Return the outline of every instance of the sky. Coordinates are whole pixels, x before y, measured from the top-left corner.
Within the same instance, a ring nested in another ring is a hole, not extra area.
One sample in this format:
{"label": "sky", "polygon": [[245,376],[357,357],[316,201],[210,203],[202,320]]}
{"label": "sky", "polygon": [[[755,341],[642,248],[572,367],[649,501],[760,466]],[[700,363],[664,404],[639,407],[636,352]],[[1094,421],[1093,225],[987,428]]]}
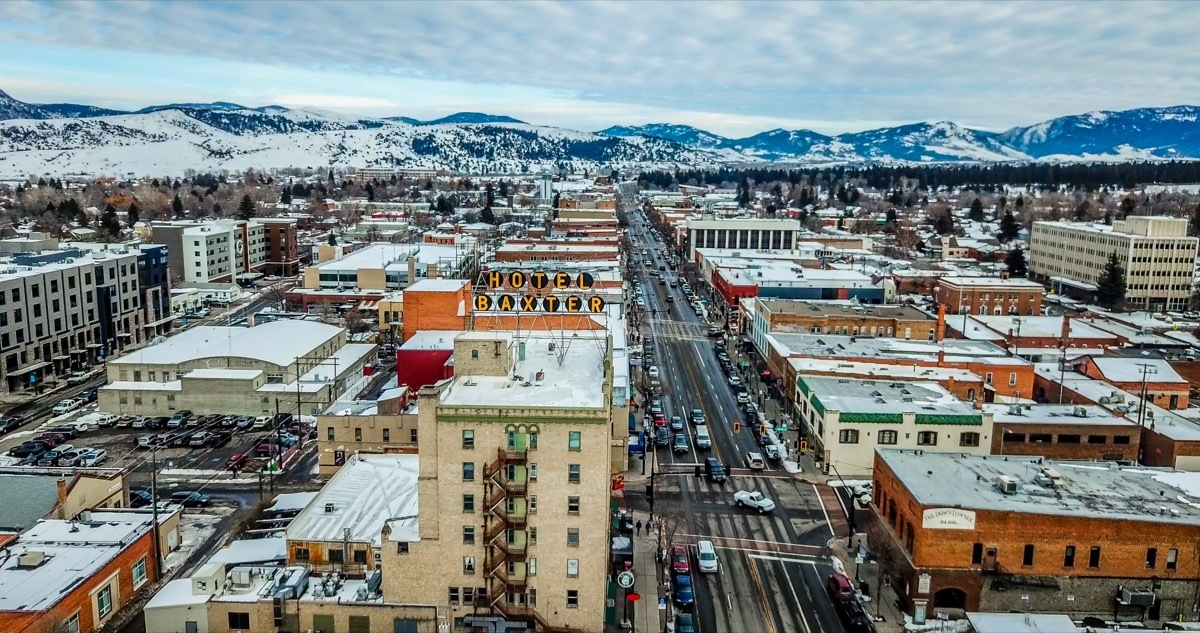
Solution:
{"label": "sky", "polygon": [[354,115],[435,118],[461,110],[505,114],[531,123],[594,131],[616,124],[680,123],[736,138],[779,127],[835,134],[919,121],[948,121],[992,131],[1095,110],[1200,104],[1200,74],[1195,71],[1200,2],[776,2],[407,2],[44,2],[4,0],[0,6],[0,89],[27,103],[72,102],[126,110],[164,103],[229,101],[253,107],[274,104]]}

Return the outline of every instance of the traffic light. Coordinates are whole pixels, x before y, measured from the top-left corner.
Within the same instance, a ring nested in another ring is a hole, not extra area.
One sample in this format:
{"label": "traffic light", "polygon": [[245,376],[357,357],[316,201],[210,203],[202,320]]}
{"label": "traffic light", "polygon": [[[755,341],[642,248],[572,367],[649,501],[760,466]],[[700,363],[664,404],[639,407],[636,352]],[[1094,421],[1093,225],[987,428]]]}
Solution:
{"label": "traffic light", "polygon": [[765,435],[766,431],[766,425],[759,424],[758,431],[759,435]]}
{"label": "traffic light", "polygon": [[808,443],[806,439],[801,439],[800,442],[800,450],[801,454],[805,454],[807,450],[808,446]]}
{"label": "traffic light", "polygon": [[736,434],[740,432],[741,424],[740,422],[736,421],[735,421],[733,425],[733,433]]}

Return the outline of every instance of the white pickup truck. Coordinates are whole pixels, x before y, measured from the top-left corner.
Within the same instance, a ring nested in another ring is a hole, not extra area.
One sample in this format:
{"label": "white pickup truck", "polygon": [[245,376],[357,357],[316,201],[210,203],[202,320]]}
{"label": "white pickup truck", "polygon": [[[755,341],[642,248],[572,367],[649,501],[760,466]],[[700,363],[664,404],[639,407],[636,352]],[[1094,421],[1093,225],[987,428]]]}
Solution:
{"label": "white pickup truck", "polygon": [[734,496],[735,504],[740,507],[747,507],[756,508],[761,514],[775,510],[775,504],[773,500],[764,496],[761,492],[755,491],[735,491]]}

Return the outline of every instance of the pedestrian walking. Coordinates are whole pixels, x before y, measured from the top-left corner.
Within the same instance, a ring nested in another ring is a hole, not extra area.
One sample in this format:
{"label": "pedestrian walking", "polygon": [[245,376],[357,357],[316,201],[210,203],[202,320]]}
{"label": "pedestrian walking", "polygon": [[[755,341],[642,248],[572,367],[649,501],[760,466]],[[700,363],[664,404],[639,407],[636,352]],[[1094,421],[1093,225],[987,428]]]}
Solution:
{"label": "pedestrian walking", "polygon": [[641,520],[636,521],[636,531],[639,536],[641,535],[642,527],[643,525]]}

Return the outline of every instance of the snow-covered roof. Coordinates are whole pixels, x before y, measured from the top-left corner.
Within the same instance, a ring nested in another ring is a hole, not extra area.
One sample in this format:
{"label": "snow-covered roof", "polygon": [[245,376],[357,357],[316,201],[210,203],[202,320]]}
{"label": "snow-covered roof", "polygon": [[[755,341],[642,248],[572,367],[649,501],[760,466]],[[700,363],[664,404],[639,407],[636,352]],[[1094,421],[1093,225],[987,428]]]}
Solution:
{"label": "snow-covered roof", "polygon": [[302,510],[319,494],[316,492],[298,492],[296,493],[284,493],[275,497],[273,505],[267,508],[266,511],[275,512],[285,512]]}
{"label": "snow-covered roof", "polygon": [[451,292],[460,290],[469,283],[467,280],[457,279],[422,279],[407,287],[405,292],[418,292],[422,291],[431,292]]}
{"label": "snow-covered roof", "polygon": [[1121,383],[1141,382],[1144,376],[1149,382],[1158,383],[1179,383],[1186,388],[1188,382],[1182,378],[1168,362],[1162,359],[1144,358],[1122,358],[1092,357],[1092,362],[1106,380]]}
{"label": "snow-covered roof", "polygon": [[[878,449],[876,453],[921,505],[1031,514],[1193,525],[1200,525],[1200,472],[1179,472],[1165,469],[1123,468],[1110,464],[1052,461],[1040,457],[986,456],[913,450]],[[1034,478],[1046,468],[1055,470],[1062,480],[1056,488],[1037,483]],[[996,483],[1001,475],[1018,481],[1016,493],[1001,492]]]}
{"label": "snow-covered roof", "polygon": [[[219,550],[209,559],[207,563],[219,563],[227,566],[259,563],[280,562],[285,561],[287,557],[287,539],[282,535],[253,539],[235,540]],[[315,492],[289,494],[316,496]]]}
{"label": "snow-covered roof", "polygon": [[209,601],[211,594],[207,593],[194,593],[192,579],[184,578],[171,581],[164,585],[147,603],[143,609],[148,610],[203,604]]}
{"label": "snow-covered roof", "polygon": [[1103,407],[1095,405],[1047,404],[1036,404],[1014,408],[1007,404],[983,404],[983,411],[992,413],[994,422],[1011,424],[1091,425],[1096,426],[1107,425],[1136,427],[1136,421],[1127,417],[1116,415]]}
{"label": "snow-covered roof", "polygon": [[206,358],[248,358],[286,367],[293,363],[297,357],[308,353],[341,334],[343,328],[313,321],[284,319],[249,327],[201,326],[190,329],[168,338],[164,342],[112,359],[109,364],[148,365],[178,365]]}
{"label": "snow-covered roof", "polygon": [[416,516],[418,507],[417,482],[419,457],[414,454],[372,454],[358,453],[348,460],[302,512],[293,519],[286,531],[288,541],[341,542],[345,538],[353,542],[369,542],[379,546],[382,528],[389,520]]}
{"label": "snow-covered roof", "polygon": [[400,350],[434,350],[449,351],[453,350],[455,338],[463,332],[456,330],[429,330],[416,332],[400,346]]}
{"label": "snow-covered roof", "polygon": [[845,413],[917,413],[941,415],[964,415],[979,417],[979,413],[935,382],[916,382],[890,383],[885,375],[878,380],[849,379],[832,376],[805,374],[797,376],[825,410]]}
{"label": "snow-covered roof", "polygon": [[[555,408],[604,408],[605,365],[609,335],[606,330],[590,331],[565,331],[552,335],[536,332],[520,337],[518,342],[509,334],[509,346],[525,345],[525,359],[520,361],[518,349],[512,349],[514,367],[505,375],[498,376],[480,375],[456,376],[442,394],[442,404],[450,405]],[[491,332],[468,332],[459,336],[487,340],[506,334]],[[520,376],[522,380],[514,380],[513,375]],[[541,379],[536,378],[541,371]]]}
{"label": "snow-covered roof", "polygon": [[1079,633],[1083,630],[1076,626],[1069,615],[1061,614],[1025,613],[989,613],[967,612],[966,617],[975,633]]}
{"label": "snow-covered roof", "polygon": [[246,369],[206,368],[190,370],[185,376],[190,379],[213,379],[236,380],[250,380],[255,378],[264,373],[260,370]]}

